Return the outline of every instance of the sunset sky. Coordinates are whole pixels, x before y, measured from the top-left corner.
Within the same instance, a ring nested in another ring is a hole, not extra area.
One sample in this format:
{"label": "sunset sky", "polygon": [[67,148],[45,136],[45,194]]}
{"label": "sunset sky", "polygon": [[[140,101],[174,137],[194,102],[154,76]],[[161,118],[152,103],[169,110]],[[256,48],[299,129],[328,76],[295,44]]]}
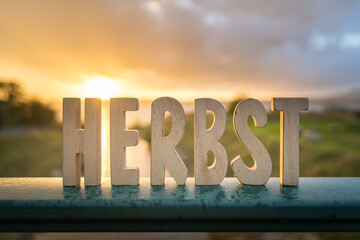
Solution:
{"label": "sunset sky", "polygon": [[278,96],[296,96],[319,97],[360,88],[360,1],[210,1],[175,0],[171,1],[123,1],[5,0],[0,2],[0,78],[4,80],[17,79],[31,95],[49,100],[58,101],[65,97],[100,97],[131,96],[151,100],[164,95],[186,100],[202,97],[211,97],[220,100],[230,100],[239,94],[263,99]]}

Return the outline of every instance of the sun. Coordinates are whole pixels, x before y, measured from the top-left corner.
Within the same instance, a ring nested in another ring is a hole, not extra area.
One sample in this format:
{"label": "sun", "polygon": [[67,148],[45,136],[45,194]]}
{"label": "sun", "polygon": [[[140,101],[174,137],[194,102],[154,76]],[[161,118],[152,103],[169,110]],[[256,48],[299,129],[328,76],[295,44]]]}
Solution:
{"label": "sun", "polygon": [[84,84],[84,92],[87,98],[88,97],[92,97],[96,98],[107,99],[121,95],[123,91],[122,90],[122,83],[120,80],[102,76],[94,76],[89,78],[88,78]]}

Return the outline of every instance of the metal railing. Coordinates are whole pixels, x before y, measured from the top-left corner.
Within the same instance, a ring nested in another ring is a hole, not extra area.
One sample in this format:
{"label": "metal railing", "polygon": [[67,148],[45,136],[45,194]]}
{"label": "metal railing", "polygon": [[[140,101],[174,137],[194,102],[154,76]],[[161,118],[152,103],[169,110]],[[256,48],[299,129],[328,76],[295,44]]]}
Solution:
{"label": "metal railing", "polygon": [[166,179],[166,184],[162,186],[151,186],[149,178],[141,178],[139,186],[111,186],[110,179],[103,179],[101,186],[95,187],[62,187],[62,178],[0,178],[0,231],[8,232],[19,231],[44,232],[99,231],[360,231],[360,178],[300,178],[299,187],[281,187],[278,178],[271,178],[265,186],[253,186],[241,185],[236,178],[226,178],[220,186],[195,186],[193,178],[188,178],[185,186],[177,186],[171,178]]}

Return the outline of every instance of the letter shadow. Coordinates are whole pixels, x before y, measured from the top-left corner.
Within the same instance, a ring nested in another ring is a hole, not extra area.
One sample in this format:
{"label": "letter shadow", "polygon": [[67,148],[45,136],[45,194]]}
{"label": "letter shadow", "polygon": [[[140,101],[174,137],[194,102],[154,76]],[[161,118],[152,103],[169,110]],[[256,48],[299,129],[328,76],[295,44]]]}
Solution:
{"label": "letter shadow", "polygon": [[254,199],[265,198],[268,194],[269,193],[267,188],[266,185],[247,185],[239,184],[236,189],[234,193],[233,198],[248,199]]}
{"label": "letter shadow", "polygon": [[81,187],[79,186],[64,186],[63,189],[63,193],[64,199],[69,200],[76,199],[80,199],[82,194],[81,191]]}
{"label": "letter shadow", "polygon": [[199,199],[206,199],[213,202],[215,201],[215,203],[224,199],[225,197],[226,199],[226,192],[221,185],[196,185],[195,188],[195,193],[194,198]]}
{"label": "letter shadow", "polygon": [[101,197],[102,189],[101,190],[101,185],[97,186],[86,186],[84,189],[84,193],[85,199],[89,199],[89,200],[93,199],[97,199]]}
{"label": "letter shadow", "polygon": [[111,188],[112,198],[115,199],[119,199],[130,200],[139,199],[140,197],[140,187],[139,185],[131,186],[123,185],[125,186],[112,186]]}
{"label": "letter shadow", "polygon": [[298,198],[298,187],[296,186],[284,186],[280,185],[280,189],[281,197],[287,200],[293,200]]}

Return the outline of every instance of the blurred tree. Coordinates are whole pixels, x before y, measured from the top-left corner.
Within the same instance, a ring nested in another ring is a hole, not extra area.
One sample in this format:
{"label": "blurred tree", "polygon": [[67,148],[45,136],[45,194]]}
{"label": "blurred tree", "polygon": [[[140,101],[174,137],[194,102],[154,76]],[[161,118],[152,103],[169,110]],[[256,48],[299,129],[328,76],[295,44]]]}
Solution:
{"label": "blurred tree", "polygon": [[244,96],[240,96],[236,98],[230,102],[227,110],[227,115],[229,116],[233,116],[233,113],[238,103],[243,100],[247,98]]}
{"label": "blurred tree", "polygon": [[28,118],[28,124],[33,125],[51,125],[55,123],[55,112],[49,107],[40,102],[40,101],[33,100],[28,103],[28,106],[30,110],[30,115]]}
{"label": "blurred tree", "polygon": [[47,105],[39,101],[34,99],[26,101],[21,86],[14,82],[10,82],[0,81],[0,127],[17,126],[52,126],[56,124],[55,113],[56,112]]}

